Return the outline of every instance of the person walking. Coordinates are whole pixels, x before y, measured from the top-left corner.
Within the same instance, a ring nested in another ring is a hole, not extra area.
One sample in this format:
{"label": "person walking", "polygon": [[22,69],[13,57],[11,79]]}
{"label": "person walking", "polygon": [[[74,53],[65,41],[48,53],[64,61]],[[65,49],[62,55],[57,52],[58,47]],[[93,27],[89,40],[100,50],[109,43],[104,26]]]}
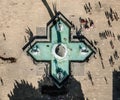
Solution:
{"label": "person walking", "polygon": [[101,4],[100,0],[98,3],[100,8],[102,7]]}

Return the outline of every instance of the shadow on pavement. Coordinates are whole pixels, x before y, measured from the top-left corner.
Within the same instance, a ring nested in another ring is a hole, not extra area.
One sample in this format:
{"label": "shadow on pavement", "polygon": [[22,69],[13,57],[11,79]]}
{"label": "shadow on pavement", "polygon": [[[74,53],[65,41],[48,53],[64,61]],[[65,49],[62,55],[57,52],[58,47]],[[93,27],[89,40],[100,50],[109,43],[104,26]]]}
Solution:
{"label": "shadow on pavement", "polygon": [[38,82],[39,86],[39,88],[37,89],[30,83],[26,82],[28,81],[22,80],[20,81],[22,82],[19,82],[15,80],[14,87],[14,89],[8,94],[9,100],[72,100],[70,99],[75,100],[84,100],[84,95],[82,91],[80,83],[72,77],[68,80],[67,86],[66,84],[66,87],[64,87],[60,89],[59,89],[53,85],[53,86],[46,85],[44,84],[43,86],[44,80],[42,80]]}
{"label": "shadow on pavement", "polygon": [[118,71],[114,70],[113,73],[113,100],[120,100],[120,71]]}
{"label": "shadow on pavement", "polygon": [[43,3],[45,7],[46,7],[49,14],[52,19],[54,15],[51,9],[46,0],[42,0]]}
{"label": "shadow on pavement", "polygon": [[14,89],[8,94],[9,100],[85,100],[84,97],[84,95],[82,91],[80,82],[77,81],[73,76],[69,77],[68,81],[66,83],[63,87],[59,89],[53,84],[53,80],[49,77],[49,68],[47,63],[46,66],[44,70],[45,74],[43,75],[43,79],[39,80],[38,83],[38,88],[36,88],[31,84],[33,83],[28,83],[28,81],[23,80],[22,79],[19,83],[16,79],[14,85]]}

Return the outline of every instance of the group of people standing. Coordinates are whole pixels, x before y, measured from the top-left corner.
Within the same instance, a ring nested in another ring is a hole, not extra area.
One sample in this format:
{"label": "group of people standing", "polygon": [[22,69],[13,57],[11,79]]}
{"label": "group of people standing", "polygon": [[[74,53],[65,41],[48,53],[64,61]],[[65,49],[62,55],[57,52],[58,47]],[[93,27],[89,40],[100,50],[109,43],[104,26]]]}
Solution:
{"label": "group of people standing", "polygon": [[117,59],[118,61],[119,57],[117,50],[115,50],[112,57],[112,54],[109,58],[109,62],[112,68],[114,64],[115,63],[113,59],[113,57],[116,61]]}
{"label": "group of people standing", "polygon": [[85,3],[84,8],[86,12],[86,13],[90,13],[92,9],[90,2],[86,3],[88,4]]}
{"label": "group of people standing", "polygon": [[[90,3],[90,2],[84,4],[84,9],[86,13],[90,13],[91,14],[92,7]],[[102,7],[101,3],[102,2],[98,1],[98,4],[100,8]]]}
{"label": "group of people standing", "polygon": [[108,21],[108,24],[111,28],[112,26],[111,22],[115,20],[118,21],[119,19],[118,13],[116,11],[112,11],[114,10],[110,7],[110,10],[109,11],[105,11],[105,15]]}
{"label": "group of people standing", "polygon": [[109,30],[105,30],[104,32],[100,32],[99,35],[100,38],[103,39],[107,39],[109,37],[113,37],[115,40],[115,36],[114,32],[112,32]]}
{"label": "group of people standing", "polygon": [[80,17],[79,20],[82,27],[83,28],[87,30],[90,28],[94,28],[94,24],[93,20],[89,18],[85,18],[85,19]]}

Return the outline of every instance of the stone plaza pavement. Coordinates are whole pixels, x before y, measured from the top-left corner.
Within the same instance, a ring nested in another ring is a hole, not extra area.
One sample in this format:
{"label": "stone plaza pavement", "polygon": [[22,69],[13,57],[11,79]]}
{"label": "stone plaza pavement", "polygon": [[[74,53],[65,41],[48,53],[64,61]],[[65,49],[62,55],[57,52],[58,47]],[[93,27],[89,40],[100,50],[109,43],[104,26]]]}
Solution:
{"label": "stone plaza pavement", "polygon": [[[112,54],[112,57],[115,50],[119,51],[118,52],[118,55],[120,55],[120,50],[119,46],[120,42],[117,38],[117,35],[120,34],[119,32],[119,28],[120,20],[112,22],[112,27],[109,27],[104,12],[109,10],[110,7],[117,12],[120,17],[120,1],[118,0],[100,0],[101,4],[102,4],[102,8],[99,8],[98,1],[94,0],[85,0],[83,1],[79,0],[75,1],[71,0],[57,0],[57,8],[70,20],[79,28],[80,26],[79,17],[86,18],[91,18],[94,22],[95,27],[88,30],[83,30],[83,35],[87,37],[88,40],[93,41],[95,40],[99,42],[96,46],[97,50],[95,57],[91,56],[89,62],[80,63],[76,63],[72,64],[71,69],[72,67],[72,74],[76,80],[80,82],[83,93],[85,98],[88,98],[88,100],[112,100],[112,89],[113,89],[112,85],[112,81],[113,79],[112,74],[114,69],[119,70],[120,63],[120,59],[116,60],[114,58],[114,64],[112,68],[110,64],[109,63],[109,58]],[[13,91],[15,81],[16,79],[19,83],[22,80],[28,81],[28,83],[31,83],[37,90],[38,86],[38,81],[43,78],[41,77],[45,74],[44,71],[45,65],[44,63],[40,63],[37,65],[34,64],[32,60],[22,49],[26,42],[25,43],[24,37],[26,37],[28,42],[28,39],[29,36],[25,31],[28,26],[33,31],[33,35],[38,35],[39,33],[36,32],[36,27],[43,27],[43,30],[46,26],[46,24],[50,19],[50,17],[46,9],[41,0],[36,1],[30,0],[16,0],[18,1],[10,0],[12,1],[4,0],[0,0],[0,9],[1,7],[0,14],[0,56],[9,57],[13,57],[17,58],[17,62],[16,63],[12,63],[4,62],[4,61],[0,59],[0,76],[3,80],[3,85],[0,81],[0,100],[10,100],[8,94]],[[109,37],[106,39],[100,39],[99,34],[100,32],[104,32],[105,30],[109,30],[115,33],[115,40],[113,37]],[[92,7],[91,13],[86,13],[84,9],[84,4],[90,2]],[[100,48],[101,54],[103,59],[104,69],[103,69],[99,55],[98,48]],[[94,85],[91,84],[91,82],[88,77],[88,72],[90,72],[93,80]],[[51,8],[52,8],[52,2],[55,2],[55,0],[49,0],[47,1]],[[112,49],[109,42],[111,41],[112,40],[114,45],[114,49]],[[4,32],[6,36],[6,40],[4,40],[3,35]],[[44,35],[44,33],[42,33],[39,35]],[[104,77],[106,77],[106,81],[105,79]],[[74,32],[73,35],[75,34]]]}

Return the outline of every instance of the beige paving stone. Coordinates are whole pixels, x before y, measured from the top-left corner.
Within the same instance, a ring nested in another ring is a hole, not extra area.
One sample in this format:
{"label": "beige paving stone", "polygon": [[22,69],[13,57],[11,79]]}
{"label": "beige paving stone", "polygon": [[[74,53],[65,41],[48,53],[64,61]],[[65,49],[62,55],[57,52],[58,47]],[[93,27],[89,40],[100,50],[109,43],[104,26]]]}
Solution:
{"label": "beige paving stone", "polygon": [[[36,27],[45,27],[47,22],[51,19],[46,9],[41,0],[0,0],[0,56],[10,57],[11,56],[17,58],[17,62],[12,64],[0,60],[0,77],[2,77],[4,83],[3,87],[0,83],[0,100],[9,100],[8,95],[13,89],[14,87],[15,80],[19,81],[19,82],[24,79],[25,80],[32,84],[36,88],[38,88],[38,83],[37,81],[42,78],[43,73],[42,70],[44,69],[45,65],[43,64],[35,65],[32,60],[30,56],[27,56],[26,52],[23,52],[22,48],[25,44],[24,36],[28,36],[25,32],[25,30],[28,26],[32,30],[34,35],[36,35]],[[115,36],[119,35],[120,21],[114,21],[112,24],[113,27],[108,27],[107,21],[104,14],[104,11],[109,10],[109,7],[112,7],[118,14],[120,17],[120,0],[100,0],[102,4],[102,8],[100,10],[98,7],[98,0],[74,0],[76,1],[70,0],[57,0],[57,8],[70,20],[78,27],[79,27],[79,17],[83,17],[86,18],[90,17],[94,21],[95,25],[95,28],[88,31],[83,31],[84,35],[90,40],[96,40],[100,43],[96,46],[100,48],[102,54],[104,66],[105,66],[105,69],[102,69],[102,67],[98,52],[97,52],[96,56],[97,60],[93,57],[92,56],[87,64],[86,62],[82,64],[74,64],[74,66],[79,65],[75,68],[73,68],[74,74],[73,73],[74,76],[81,84],[84,95],[90,99],[88,100],[112,100],[112,73],[114,69],[114,68],[118,70],[118,66],[120,66],[120,59],[115,61],[115,66],[111,67],[108,60],[110,55],[113,55],[114,50],[111,49],[109,42],[111,40],[113,40],[115,47],[119,54],[120,56],[120,41],[109,38],[105,40],[101,40],[99,37],[99,32],[103,32],[105,30],[110,30],[115,33]],[[93,6],[92,14],[86,14],[83,7],[85,3],[89,3],[87,2],[91,2],[92,8]],[[92,86],[90,80],[88,79],[87,72],[90,71],[93,79],[94,85],[95,86]],[[81,70],[81,67],[84,67],[84,75],[77,76],[76,74],[78,74],[77,70]],[[47,0],[51,8],[52,8],[52,2],[55,2],[55,0]],[[6,37],[6,41],[4,41],[2,33],[5,33]],[[106,77],[108,82],[108,84],[107,85],[103,77]],[[71,15],[75,16],[71,18]],[[40,67],[40,71],[36,71],[39,69]],[[42,74],[37,74],[40,72]]]}

